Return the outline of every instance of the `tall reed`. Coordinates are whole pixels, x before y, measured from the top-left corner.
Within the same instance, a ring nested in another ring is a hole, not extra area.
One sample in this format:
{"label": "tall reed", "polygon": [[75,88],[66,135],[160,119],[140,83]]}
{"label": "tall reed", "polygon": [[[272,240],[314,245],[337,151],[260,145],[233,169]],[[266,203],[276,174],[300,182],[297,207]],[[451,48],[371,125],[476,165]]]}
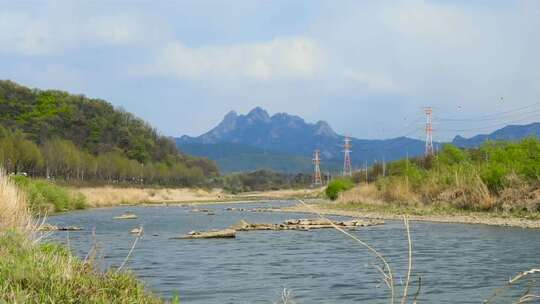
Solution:
{"label": "tall reed", "polygon": [[15,230],[22,233],[27,234],[31,233],[35,225],[28,207],[26,201],[24,193],[17,188],[5,173],[5,171],[0,168],[0,235],[10,230]]}

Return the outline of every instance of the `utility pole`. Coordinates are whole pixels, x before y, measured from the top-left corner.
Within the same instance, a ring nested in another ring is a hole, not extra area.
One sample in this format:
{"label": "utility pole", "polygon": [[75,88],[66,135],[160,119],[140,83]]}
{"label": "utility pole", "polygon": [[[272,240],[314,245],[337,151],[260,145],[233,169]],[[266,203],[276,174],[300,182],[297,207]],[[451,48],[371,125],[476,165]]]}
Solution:
{"label": "utility pole", "polygon": [[383,177],[387,176],[386,175],[386,165],[385,158],[383,155],[382,161],[383,161],[382,165],[383,173]]}
{"label": "utility pole", "polygon": [[343,149],[344,157],[344,163],[342,176],[352,176],[352,169],[350,153],[352,152],[351,149],[352,147],[351,140],[347,135],[344,139],[344,147],[343,145],[344,151]]}
{"label": "utility pole", "polygon": [[409,169],[409,154],[408,149],[407,147],[406,156],[406,181],[407,189],[409,189],[409,175],[408,177]]}
{"label": "utility pole", "polygon": [[323,183],[328,184],[330,182],[331,178],[331,174],[328,170],[325,174],[325,182]]}
{"label": "utility pole", "polygon": [[433,123],[432,119],[433,109],[430,107],[426,107],[425,106],[424,111],[426,115],[426,125],[425,129],[426,133],[425,150],[425,155],[426,157],[430,156],[434,154],[433,137]]}
{"label": "utility pole", "polygon": [[313,185],[316,186],[321,186],[322,184],[321,174],[320,167],[320,152],[317,148],[314,152],[313,165],[314,163],[314,170]]}
{"label": "utility pole", "polygon": [[368,177],[368,172],[367,159],[365,162],[365,167],[364,165],[365,170],[365,174],[366,184],[369,184]]}

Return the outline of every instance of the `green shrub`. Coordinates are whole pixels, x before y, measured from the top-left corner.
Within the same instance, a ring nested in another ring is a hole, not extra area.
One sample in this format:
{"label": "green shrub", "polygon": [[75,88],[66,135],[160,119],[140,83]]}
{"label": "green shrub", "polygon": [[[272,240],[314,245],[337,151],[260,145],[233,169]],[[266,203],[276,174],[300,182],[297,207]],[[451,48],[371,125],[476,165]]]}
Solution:
{"label": "green shrub", "polygon": [[333,179],[328,185],[325,192],[327,197],[332,200],[336,200],[338,197],[340,192],[342,192],[350,189],[354,187],[354,183],[351,180],[347,179]]}
{"label": "green shrub", "polygon": [[505,177],[507,176],[509,172],[504,166],[500,164],[495,163],[489,165],[485,167],[481,175],[482,180],[487,186],[489,190],[496,193],[500,191],[504,186]]}
{"label": "green shrub", "polygon": [[46,180],[37,180],[22,176],[13,176],[12,179],[18,187],[23,190],[26,195],[31,210],[36,213],[41,213],[46,212],[50,213],[82,209],[86,208],[86,202],[85,198],[82,194],[73,192]]}

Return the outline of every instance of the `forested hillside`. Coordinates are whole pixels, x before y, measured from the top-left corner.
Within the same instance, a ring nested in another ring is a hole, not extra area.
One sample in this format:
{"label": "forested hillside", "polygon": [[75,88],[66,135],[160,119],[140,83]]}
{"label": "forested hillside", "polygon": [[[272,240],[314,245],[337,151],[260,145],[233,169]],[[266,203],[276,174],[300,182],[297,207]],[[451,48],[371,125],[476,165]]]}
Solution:
{"label": "forested hillside", "polygon": [[186,155],[178,152],[174,142],[160,134],[144,121],[125,111],[117,109],[107,102],[59,91],[31,89],[9,81],[0,81],[0,163],[11,173],[25,172],[33,176],[63,179],[70,181],[101,181],[111,183],[135,183],[177,185],[192,185],[202,182],[206,177],[217,175],[217,168],[213,162],[205,159]]}

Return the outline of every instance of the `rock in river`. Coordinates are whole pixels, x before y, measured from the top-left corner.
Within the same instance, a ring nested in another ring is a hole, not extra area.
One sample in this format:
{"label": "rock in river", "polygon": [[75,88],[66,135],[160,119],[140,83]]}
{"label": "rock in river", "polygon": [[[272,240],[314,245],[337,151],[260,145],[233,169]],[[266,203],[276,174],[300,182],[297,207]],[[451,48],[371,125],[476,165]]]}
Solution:
{"label": "rock in river", "polygon": [[341,221],[331,222],[330,220],[322,219],[292,219],[279,224],[257,223],[249,223],[243,220],[231,226],[230,228],[240,231],[267,230],[296,230],[307,231],[313,229],[322,229],[335,228],[334,225],[338,227],[352,229],[359,227],[363,227],[384,224],[384,221],[380,220],[362,220],[358,219],[347,221]]}
{"label": "rock in river", "polygon": [[119,216],[114,217],[114,219],[123,219],[121,220],[130,219],[137,219],[138,217],[137,215],[129,213],[124,214]]}
{"label": "rock in river", "polygon": [[178,237],[175,237],[175,239],[201,239],[222,238],[235,238],[236,236],[236,230],[232,229],[226,229],[222,230],[214,230],[203,232],[192,231],[186,235]]}
{"label": "rock in river", "polygon": [[143,234],[144,230],[142,226],[141,227],[133,228],[130,232],[131,234],[135,234],[139,236]]}
{"label": "rock in river", "polygon": [[42,226],[38,228],[38,231],[78,231],[83,230],[82,228],[75,226],[70,226],[60,227],[55,225],[47,224],[43,224]]}

